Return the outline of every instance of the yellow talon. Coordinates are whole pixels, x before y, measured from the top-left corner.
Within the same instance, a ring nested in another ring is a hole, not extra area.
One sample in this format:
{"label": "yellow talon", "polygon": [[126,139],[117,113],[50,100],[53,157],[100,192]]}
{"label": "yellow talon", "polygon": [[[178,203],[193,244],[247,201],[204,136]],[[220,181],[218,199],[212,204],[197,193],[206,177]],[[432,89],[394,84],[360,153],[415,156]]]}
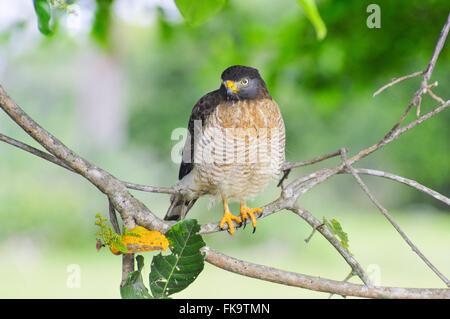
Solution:
{"label": "yellow talon", "polygon": [[242,221],[240,217],[232,215],[230,212],[227,198],[223,195],[222,198],[224,209],[224,214],[222,219],[219,224],[219,227],[222,229],[225,223],[227,222],[230,235],[233,235],[235,231],[233,220],[237,222],[237,223],[241,223]]}
{"label": "yellow talon", "polygon": [[253,228],[256,228],[257,224],[256,218],[255,218],[254,214],[256,213],[260,214],[262,212],[262,208],[250,208],[244,203],[246,202],[241,202],[241,206],[240,213],[242,221],[244,224],[249,217],[251,219]]}
{"label": "yellow talon", "polygon": [[226,222],[228,225],[230,235],[233,235],[235,231],[233,220],[237,222],[237,223],[241,223],[242,221],[240,217],[232,215],[228,210],[226,210],[220,223],[219,224],[219,228],[220,226],[221,230]]}

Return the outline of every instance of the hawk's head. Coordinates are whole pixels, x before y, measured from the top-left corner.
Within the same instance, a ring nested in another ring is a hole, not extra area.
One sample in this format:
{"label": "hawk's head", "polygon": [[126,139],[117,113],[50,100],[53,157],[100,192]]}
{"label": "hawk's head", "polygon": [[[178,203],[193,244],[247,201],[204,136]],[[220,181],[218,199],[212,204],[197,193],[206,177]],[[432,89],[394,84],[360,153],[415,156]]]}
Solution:
{"label": "hawk's head", "polygon": [[245,66],[237,65],[228,68],[223,72],[221,77],[222,79],[221,89],[226,93],[227,99],[237,100],[248,99],[253,99],[269,97],[271,96],[269,95],[264,81],[261,77],[257,69]]}

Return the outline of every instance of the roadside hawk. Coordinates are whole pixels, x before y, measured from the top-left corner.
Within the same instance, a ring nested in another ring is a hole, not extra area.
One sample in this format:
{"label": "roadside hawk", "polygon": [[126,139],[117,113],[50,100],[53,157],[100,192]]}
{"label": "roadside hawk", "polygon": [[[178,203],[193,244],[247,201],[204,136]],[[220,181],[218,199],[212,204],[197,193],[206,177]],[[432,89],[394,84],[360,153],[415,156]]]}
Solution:
{"label": "roadside hawk", "polygon": [[[222,74],[220,88],[205,95],[194,105],[188,124],[188,136],[182,152],[182,160],[179,172],[179,180],[175,187],[181,191],[171,197],[171,203],[164,220],[177,220],[184,219],[188,211],[199,197],[205,195],[220,196],[223,202],[224,214],[219,224],[221,229],[227,223],[229,233],[234,235],[235,227],[233,221],[240,224],[250,218],[255,231],[257,223],[255,215],[262,212],[262,208],[248,208],[245,200],[252,199],[267,186],[270,181],[279,177],[285,157],[285,128],[281,113],[276,102],[271,97],[262,78],[257,69],[239,65],[228,67]],[[229,200],[240,201],[240,216],[235,216],[230,212],[228,204]]]}

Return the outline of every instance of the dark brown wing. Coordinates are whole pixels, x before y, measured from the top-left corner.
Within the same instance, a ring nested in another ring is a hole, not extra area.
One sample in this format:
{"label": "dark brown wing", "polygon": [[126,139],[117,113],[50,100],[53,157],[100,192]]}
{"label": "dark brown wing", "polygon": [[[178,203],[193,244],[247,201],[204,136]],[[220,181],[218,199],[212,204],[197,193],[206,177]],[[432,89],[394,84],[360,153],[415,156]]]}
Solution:
{"label": "dark brown wing", "polygon": [[[207,118],[225,98],[226,92],[220,89],[209,93],[202,97],[195,105],[190,116],[188,126],[188,135],[183,149],[182,160],[179,171],[179,179],[181,180],[185,176],[191,172],[194,166],[194,134],[197,132],[201,133],[204,126],[206,124]],[[182,194],[176,194],[171,197],[171,204],[163,220],[179,220],[184,219],[187,213],[197,200],[196,198],[188,200]],[[199,126],[197,129],[194,127]]]}
{"label": "dark brown wing", "polygon": [[220,88],[207,94],[200,99],[193,108],[188,124],[188,135],[183,149],[182,160],[179,171],[179,178],[180,180],[185,176],[193,169],[194,165],[194,131],[195,125],[202,125],[198,127],[197,126],[197,130],[203,129],[206,122],[207,117],[214,111],[218,104],[225,100],[224,93]]}

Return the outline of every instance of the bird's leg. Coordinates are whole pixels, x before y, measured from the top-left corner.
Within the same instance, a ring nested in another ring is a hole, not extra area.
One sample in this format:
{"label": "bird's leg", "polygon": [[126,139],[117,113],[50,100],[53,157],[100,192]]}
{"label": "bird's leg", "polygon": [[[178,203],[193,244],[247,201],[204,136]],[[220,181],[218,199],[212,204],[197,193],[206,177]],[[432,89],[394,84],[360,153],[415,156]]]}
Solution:
{"label": "bird's leg", "polygon": [[233,235],[235,230],[233,222],[233,220],[237,222],[237,223],[241,223],[242,221],[240,217],[232,215],[229,209],[227,200],[223,195],[222,198],[224,210],[224,214],[222,219],[219,224],[219,228],[220,226],[221,230],[226,222],[228,225],[230,235]]}
{"label": "bird's leg", "polygon": [[262,214],[262,208],[250,208],[246,205],[245,201],[241,201],[240,212],[241,218],[244,223],[244,228],[246,224],[246,220],[250,217],[252,224],[253,228],[253,232],[255,232],[257,223],[254,213]]}

